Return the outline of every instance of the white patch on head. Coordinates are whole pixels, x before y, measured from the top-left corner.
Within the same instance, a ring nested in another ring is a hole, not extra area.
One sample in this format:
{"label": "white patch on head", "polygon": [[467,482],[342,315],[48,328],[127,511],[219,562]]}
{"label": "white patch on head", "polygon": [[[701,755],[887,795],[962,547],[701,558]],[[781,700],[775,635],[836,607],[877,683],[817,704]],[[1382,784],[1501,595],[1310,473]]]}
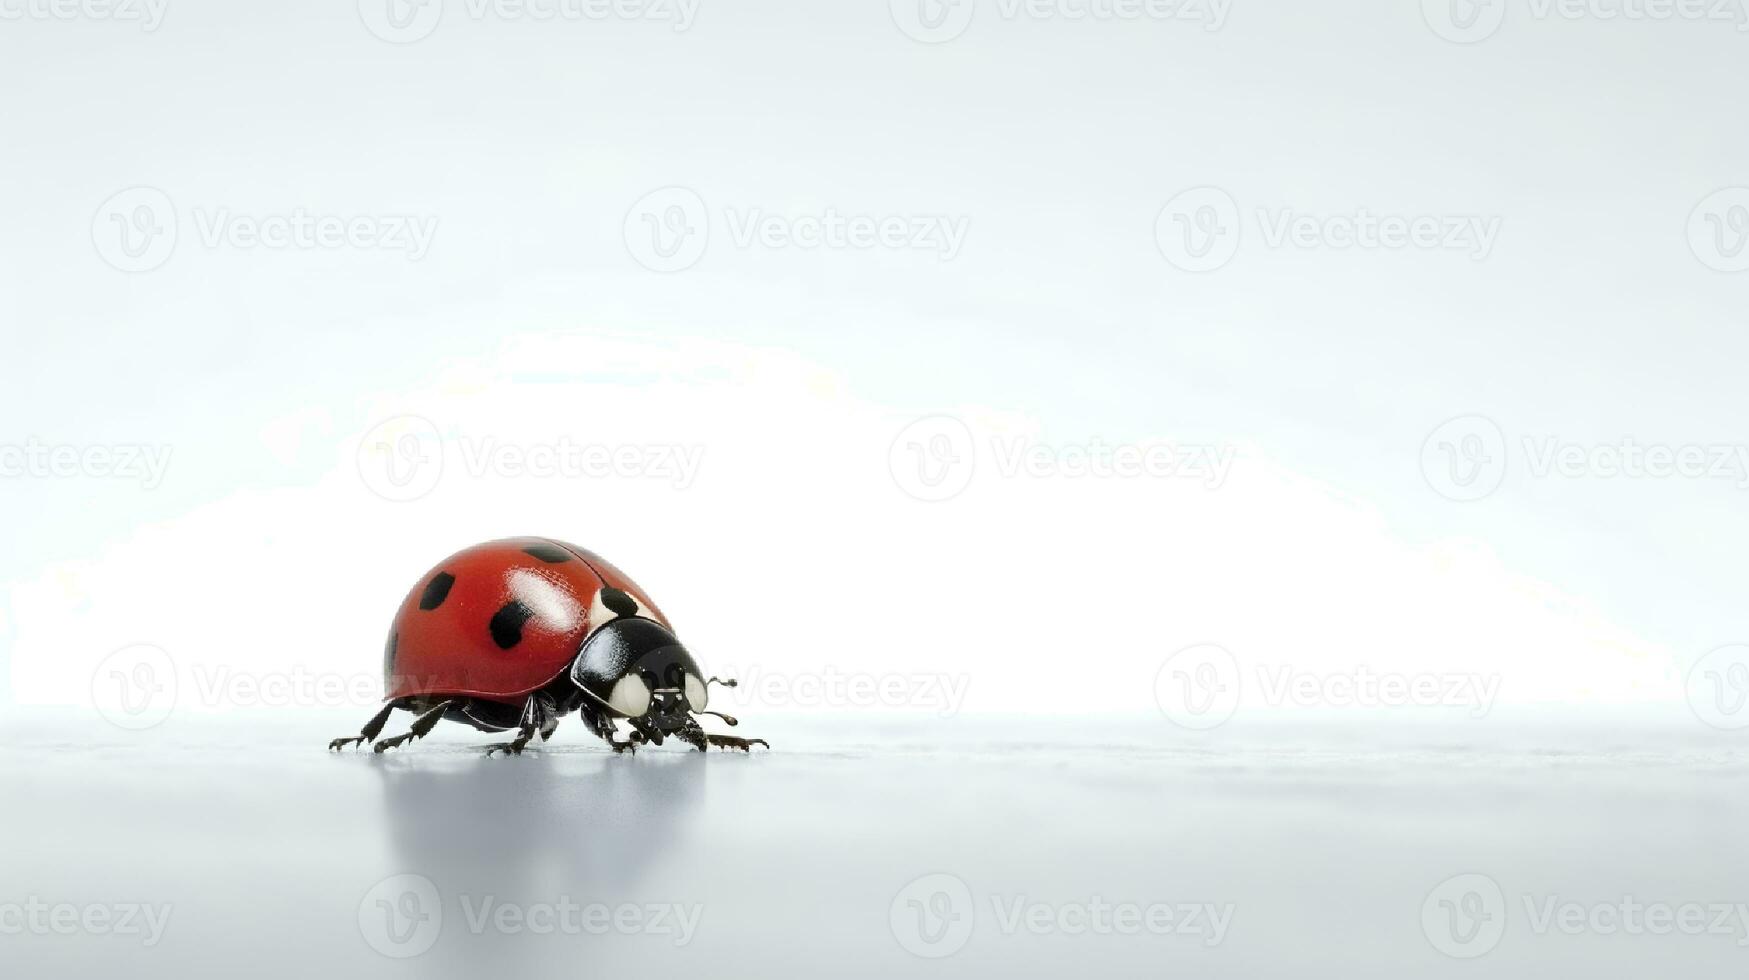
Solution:
{"label": "white patch on head", "polygon": [[635,674],[628,674],[615,684],[608,699],[609,705],[615,710],[629,717],[640,717],[648,712],[652,699],[652,693],[641,677]]}
{"label": "white patch on head", "polygon": [[708,708],[708,685],[699,677],[690,673],[686,673],[684,679],[684,694],[689,709],[694,712],[700,712]]}
{"label": "white patch on head", "polygon": [[[592,599],[589,614],[590,631],[621,617],[604,604],[602,596],[605,587],[596,591]],[[626,592],[627,597],[638,607],[635,614],[642,614],[645,610],[635,597]]]}

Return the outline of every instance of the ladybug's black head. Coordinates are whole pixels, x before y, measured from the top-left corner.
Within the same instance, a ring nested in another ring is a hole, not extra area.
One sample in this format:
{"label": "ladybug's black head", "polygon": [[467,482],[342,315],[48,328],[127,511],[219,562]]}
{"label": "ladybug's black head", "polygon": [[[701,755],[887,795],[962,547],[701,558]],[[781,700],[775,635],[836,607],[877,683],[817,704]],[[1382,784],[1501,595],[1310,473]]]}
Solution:
{"label": "ladybug's black head", "polygon": [[708,701],[707,686],[693,657],[665,627],[649,619],[627,615],[600,627],[585,641],[571,668],[571,680],[624,717],[642,720],[660,732],[673,732],[685,727],[691,713],[704,710]]}

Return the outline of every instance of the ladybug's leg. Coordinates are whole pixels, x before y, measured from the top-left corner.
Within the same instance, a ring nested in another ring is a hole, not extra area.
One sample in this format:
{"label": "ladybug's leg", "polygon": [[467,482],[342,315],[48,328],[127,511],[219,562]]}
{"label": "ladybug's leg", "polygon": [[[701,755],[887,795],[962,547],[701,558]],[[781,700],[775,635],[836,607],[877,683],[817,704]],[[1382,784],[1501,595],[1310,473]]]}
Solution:
{"label": "ladybug's leg", "polygon": [[632,725],[632,730],[627,733],[625,742],[615,741],[614,736],[616,732],[614,724],[610,719],[607,723],[607,730],[602,736],[614,750],[616,754],[628,752],[635,754],[637,747],[653,743],[660,744],[660,738],[653,739],[645,729],[638,727],[637,722],[633,721],[627,722]]}
{"label": "ladybug's leg", "polygon": [[407,733],[377,742],[374,747],[374,751],[379,754],[418,738],[422,738],[430,732],[449,709],[458,702],[452,701],[443,701],[422,714],[414,721]]}
{"label": "ladybug's leg", "polygon": [[378,713],[369,720],[356,737],[345,737],[332,740],[329,745],[330,751],[337,751],[349,745],[355,746],[374,741],[381,732],[394,710],[402,705],[399,700],[391,700]]}
{"label": "ladybug's leg", "polygon": [[638,745],[644,744],[645,740],[641,734],[634,730],[625,742],[616,741],[617,729],[615,719],[589,703],[585,703],[578,708],[579,716],[595,735],[603,740],[618,753],[630,751],[634,753]]}
{"label": "ladybug's leg", "polygon": [[502,751],[507,755],[521,755],[523,748],[535,737],[539,728],[525,724],[519,731],[518,736],[512,741],[505,743],[496,743],[486,746],[486,754],[488,758],[498,751]]}
{"label": "ladybug's leg", "polygon": [[634,729],[627,737],[636,745],[649,744],[662,745],[664,741],[664,732],[650,724],[643,718],[627,719],[627,723]]}
{"label": "ladybug's leg", "polygon": [[749,753],[752,745],[757,744],[769,749],[769,745],[765,740],[757,738],[747,739],[731,736],[710,734],[703,731],[696,720],[691,720],[687,726],[675,733],[677,737],[705,753],[710,745],[728,749],[738,748]]}
{"label": "ladybug's leg", "polygon": [[758,744],[769,750],[770,746],[765,740],[758,738],[743,738],[734,736],[710,734],[704,735],[710,745],[728,749],[738,748],[745,752],[750,752],[751,745]]}
{"label": "ladybug's leg", "polygon": [[543,699],[542,708],[544,715],[539,733],[542,743],[550,740],[555,732],[562,715],[557,705],[549,699]]}
{"label": "ladybug's leg", "polygon": [[488,745],[486,755],[490,756],[501,750],[507,755],[520,755],[525,747],[539,732],[544,740],[550,736],[552,729],[556,728],[557,717],[550,703],[532,694],[526,702],[518,735],[512,742]]}
{"label": "ladybug's leg", "polygon": [[703,752],[709,751],[704,731],[695,722],[688,725],[675,733],[675,737],[681,740]]}

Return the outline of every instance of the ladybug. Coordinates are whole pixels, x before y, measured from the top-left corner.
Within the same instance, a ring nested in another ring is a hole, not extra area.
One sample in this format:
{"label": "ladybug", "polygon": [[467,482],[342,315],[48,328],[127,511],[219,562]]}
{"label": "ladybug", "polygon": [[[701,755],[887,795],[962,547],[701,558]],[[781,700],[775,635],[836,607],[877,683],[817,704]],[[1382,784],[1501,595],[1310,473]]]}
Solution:
{"label": "ladybug", "polygon": [[[576,712],[591,731],[620,753],[672,736],[705,752],[710,745],[746,751],[766,741],[705,733],[696,716],[714,715],[734,727],[736,718],[707,710],[709,684],[735,685],[736,681],[705,677],[691,654],[676,638],[670,622],[646,593],[617,567],[585,549],[553,539],[532,537],[489,541],[454,554],[427,573],[405,597],[393,621],[384,654],[385,705],[356,735],[332,740],[330,750],[373,743],[376,754],[425,736],[444,718],[493,733],[516,731],[514,740],[487,746],[487,753],[519,754],[537,735],[546,742],[563,716]],[[407,733],[377,741],[396,708],[418,714]],[[623,742],[615,738],[621,719],[631,727]]]}

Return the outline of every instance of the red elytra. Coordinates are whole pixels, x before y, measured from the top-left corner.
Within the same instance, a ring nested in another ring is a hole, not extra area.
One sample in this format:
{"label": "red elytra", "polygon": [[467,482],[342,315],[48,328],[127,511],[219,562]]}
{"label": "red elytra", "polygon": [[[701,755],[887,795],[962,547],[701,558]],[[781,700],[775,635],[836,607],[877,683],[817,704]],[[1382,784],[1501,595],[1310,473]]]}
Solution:
{"label": "red elytra", "polygon": [[516,705],[565,671],[594,626],[614,615],[603,606],[603,587],[628,593],[641,607],[640,614],[673,629],[652,600],[629,576],[601,557],[578,546],[548,538],[528,537],[497,540],[465,549],[437,564],[415,584],[397,612],[384,653],[385,694],[389,700],[424,695],[469,696]]}

